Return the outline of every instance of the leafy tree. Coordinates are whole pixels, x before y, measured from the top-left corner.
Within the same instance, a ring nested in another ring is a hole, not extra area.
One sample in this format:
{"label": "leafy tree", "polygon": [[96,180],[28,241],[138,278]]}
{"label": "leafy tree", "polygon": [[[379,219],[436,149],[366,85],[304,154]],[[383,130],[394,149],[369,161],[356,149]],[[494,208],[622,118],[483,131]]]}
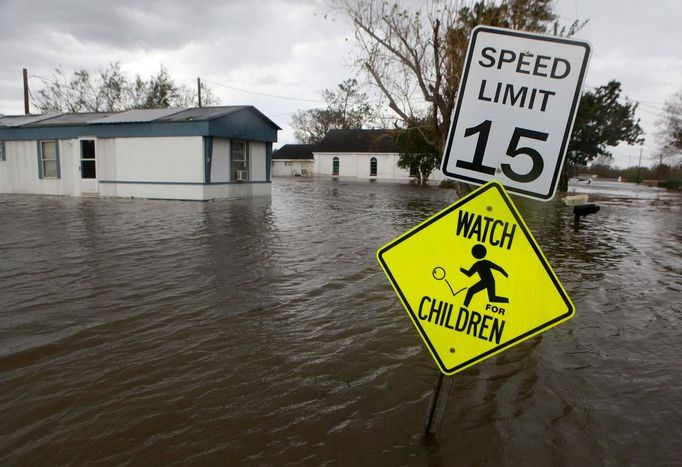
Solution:
{"label": "leafy tree", "polygon": [[99,97],[98,104],[100,104],[109,111],[119,111],[124,110],[124,104],[126,101],[127,88],[130,84],[128,80],[121,70],[119,62],[109,65],[109,68],[100,72],[98,89],[96,93]]}
{"label": "leafy tree", "polygon": [[644,140],[641,136],[643,132],[635,115],[637,104],[621,99],[621,84],[617,81],[613,80],[608,83],[591,91],[584,92],[580,102],[567,152],[566,162],[560,183],[559,190],[566,190],[568,178],[578,167],[583,167],[594,160],[612,157],[608,148],[623,142],[630,144],[642,144]]}
{"label": "leafy tree", "polygon": [[162,66],[158,74],[151,77],[147,85],[147,93],[144,108],[167,108],[171,107],[173,102],[178,98],[178,90],[175,84],[169,75],[166,69]]}
{"label": "leafy tree", "polygon": [[[94,74],[84,69],[76,70],[69,79],[61,69],[57,68],[51,79],[43,79],[44,87],[38,90],[35,104],[41,112],[110,112],[143,108],[188,107],[197,105],[196,92],[183,85],[177,86],[163,66],[157,74],[145,80],[138,75],[132,81],[122,72],[120,63],[116,62]],[[205,88],[202,91],[202,101],[207,105],[215,105],[218,101],[209,89]]]}
{"label": "leafy tree", "polygon": [[131,82],[127,88],[127,95],[125,98],[129,108],[134,109],[139,109],[143,108],[147,100],[147,82],[138,74],[133,82]]}
{"label": "leafy tree", "polygon": [[673,95],[665,104],[662,117],[658,123],[661,129],[658,134],[661,142],[659,147],[660,165],[664,160],[673,164],[678,163],[682,163],[682,90]]}
{"label": "leafy tree", "polygon": [[424,138],[423,134],[430,130],[427,128],[412,127],[411,128],[394,131],[394,138],[396,143],[400,149],[400,155],[397,165],[401,168],[410,170],[410,174],[416,176],[418,185],[427,185],[430,176],[433,170],[440,166],[441,156],[440,152]]}
{"label": "leafy tree", "polygon": [[360,92],[358,83],[356,79],[348,79],[338,85],[336,90],[324,90],[321,95],[327,107],[320,109],[313,109],[305,111],[299,111],[292,116],[291,124],[295,131],[295,136],[298,141],[305,144],[319,143],[330,129],[360,129],[367,125],[374,117],[374,109],[369,103],[368,96],[364,93]]}

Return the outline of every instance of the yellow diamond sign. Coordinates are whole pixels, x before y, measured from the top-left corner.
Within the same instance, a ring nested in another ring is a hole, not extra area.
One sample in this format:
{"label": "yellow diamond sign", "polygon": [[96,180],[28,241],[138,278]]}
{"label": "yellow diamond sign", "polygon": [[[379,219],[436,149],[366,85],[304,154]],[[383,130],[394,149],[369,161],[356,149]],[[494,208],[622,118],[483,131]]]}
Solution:
{"label": "yellow diamond sign", "polygon": [[449,376],[572,318],[575,309],[567,294],[513,203],[501,184],[493,180],[379,249],[376,257],[441,371]]}

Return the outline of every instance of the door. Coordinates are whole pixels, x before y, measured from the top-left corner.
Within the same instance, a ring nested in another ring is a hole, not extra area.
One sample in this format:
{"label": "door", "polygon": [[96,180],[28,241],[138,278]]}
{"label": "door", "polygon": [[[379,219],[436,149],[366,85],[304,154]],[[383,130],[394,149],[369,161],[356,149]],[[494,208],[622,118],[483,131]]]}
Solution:
{"label": "door", "polygon": [[96,145],[94,139],[80,139],[80,187],[81,193],[97,193],[98,191],[97,171],[96,160]]}

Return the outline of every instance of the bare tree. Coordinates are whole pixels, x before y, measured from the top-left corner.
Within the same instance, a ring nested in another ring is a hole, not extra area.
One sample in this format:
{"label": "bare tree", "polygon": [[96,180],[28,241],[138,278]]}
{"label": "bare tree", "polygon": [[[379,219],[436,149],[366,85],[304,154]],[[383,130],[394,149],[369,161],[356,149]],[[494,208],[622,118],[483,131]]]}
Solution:
{"label": "bare tree", "polygon": [[[41,112],[112,112],[130,109],[176,107],[190,107],[198,105],[197,91],[182,84],[178,86],[162,66],[157,74],[152,75],[147,81],[137,74],[132,81],[122,72],[120,63],[116,62],[94,74],[84,69],[76,70],[69,79],[61,69],[57,68],[51,78],[41,78],[44,85],[38,92],[34,103]],[[206,105],[216,105],[218,100],[209,88],[205,87],[202,82],[202,99]]]}
{"label": "bare tree", "polygon": [[[443,150],[456,98],[470,35],[473,28],[480,24],[545,33],[555,19],[552,0],[504,0],[498,5],[486,0],[480,0],[468,6],[461,2],[449,1],[430,1],[421,9],[413,10],[403,7],[399,1],[391,2],[367,0],[335,0],[334,5],[350,18],[354,26],[358,47],[357,65],[366,71],[372,83],[376,85],[387,100],[389,106],[399,117],[406,127],[419,127],[425,140],[439,152]],[[561,34],[570,35],[581,26],[575,23],[571,28],[562,28]],[[416,122],[427,121],[427,126],[418,126]]]}
{"label": "bare tree", "polygon": [[667,162],[673,165],[682,163],[682,91],[679,91],[670,98],[665,104],[662,116],[658,122],[660,129],[658,135],[661,142],[659,148],[660,163]]}
{"label": "bare tree", "polygon": [[[178,107],[198,107],[198,94],[197,89],[183,84],[178,87],[175,103]],[[204,82],[201,82],[200,87],[201,85],[202,106],[207,107],[219,105],[219,100],[215,95],[211,89],[206,86]]]}
{"label": "bare tree", "polygon": [[324,109],[313,109],[305,111],[300,111],[292,115],[291,124],[295,131],[297,141],[309,144],[319,142],[330,129],[361,129],[372,121],[375,113],[374,108],[370,105],[368,96],[360,90],[358,80],[350,78],[337,85],[337,89],[332,90],[326,89],[321,93],[326,105]]}

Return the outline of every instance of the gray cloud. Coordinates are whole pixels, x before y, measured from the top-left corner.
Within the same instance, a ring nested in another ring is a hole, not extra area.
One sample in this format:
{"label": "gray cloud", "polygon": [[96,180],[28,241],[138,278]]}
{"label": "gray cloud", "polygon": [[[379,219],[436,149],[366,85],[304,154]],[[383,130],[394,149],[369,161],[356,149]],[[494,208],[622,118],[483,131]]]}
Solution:
{"label": "gray cloud", "polygon": [[[331,88],[354,73],[350,66],[353,40],[351,28],[345,18],[324,17],[329,10],[326,0],[255,0],[251,1],[125,0],[108,1],[78,0],[0,0],[0,113],[19,113],[23,110],[21,68],[27,67],[32,76],[31,87],[36,91],[42,82],[34,76],[50,76],[59,65],[68,73],[83,67],[93,71],[118,60],[127,72],[147,76],[165,65],[177,81],[192,86],[198,76],[217,84],[210,85],[225,104],[254,104],[285,128],[279,141],[289,142],[293,134],[287,126],[290,115],[298,109],[313,107],[314,103],[277,99],[235,91],[230,87],[300,98],[318,99],[320,89]],[[593,56],[587,82],[595,87],[611,79],[621,80],[625,95],[637,100],[660,103],[682,86],[682,31],[677,23],[682,15],[682,1],[643,2],[638,0],[557,0],[561,23],[570,23],[577,16],[591,21],[577,36],[593,43]],[[647,150],[653,151],[656,108],[649,105],[640,115],[647,131]],[[623,154],[639,150],[625,147]]]}

